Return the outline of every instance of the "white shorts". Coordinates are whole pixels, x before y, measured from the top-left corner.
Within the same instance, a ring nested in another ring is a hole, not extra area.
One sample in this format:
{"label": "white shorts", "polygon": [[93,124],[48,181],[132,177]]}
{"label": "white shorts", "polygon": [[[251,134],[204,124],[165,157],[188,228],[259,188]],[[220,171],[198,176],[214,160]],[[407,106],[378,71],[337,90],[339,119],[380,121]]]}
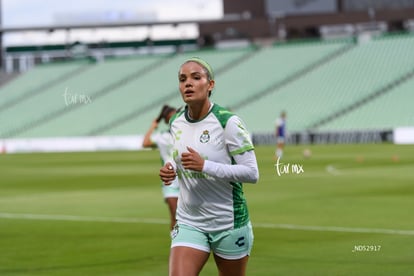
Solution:
{"label": "white shorts", "polygon": [[201,251],[208,252],[213,251],[215,255],[227,260],[237,260],[249,255],[253,245],[254,237],[251,222],[240,228],[216,232],[214,233],[206,233],[194,227],[177,223],[171,233],[172,240],[171,247],[181,246],[190,247]]}

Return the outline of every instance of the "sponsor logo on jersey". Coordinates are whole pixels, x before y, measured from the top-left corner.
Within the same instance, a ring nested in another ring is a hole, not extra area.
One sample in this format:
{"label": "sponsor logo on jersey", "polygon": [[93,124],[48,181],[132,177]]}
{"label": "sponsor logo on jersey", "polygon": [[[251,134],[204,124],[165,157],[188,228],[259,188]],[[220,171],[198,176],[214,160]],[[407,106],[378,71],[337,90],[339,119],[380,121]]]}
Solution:
{"label": "sponsor logo on jersey", "polygon": [[179,179],[188,178],[200,179],[204,179],[208,178],[208,175],[206,173],[195,171],[186,170],[182,170],[178,169],[177,171],[177,175]]}

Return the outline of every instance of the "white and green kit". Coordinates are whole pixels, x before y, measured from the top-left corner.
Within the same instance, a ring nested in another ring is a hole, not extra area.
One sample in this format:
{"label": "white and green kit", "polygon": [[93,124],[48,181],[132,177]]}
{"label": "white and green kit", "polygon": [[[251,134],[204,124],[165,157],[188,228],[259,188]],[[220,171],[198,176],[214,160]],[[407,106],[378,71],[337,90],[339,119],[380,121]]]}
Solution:
{"label": "white and green kit", "polygon": [[[258,178],[258,168],[250,136],[242,120],[237,116],[216,104],[212,105],[209,112],[202,120],[194,120],[189,117],[187,108],[176,114],[170,121],[173,138],[173,154],[171,162],[175,167],[180,187],[180,193],[177,211],[177,223],[188,225],[209,233],[239,228],[248,225],[250,219],[242,187],[242,182],[248,182],[255,183]],[[181,163],[181,154],[188,151],[187,147],[191,147],[201,155],[205,160],[202,172],[184,169]]]}
{"label": "white and green kit", "polygon": [[[151,136],[151,139],[152,143],[156,145],[159,150],[161,158],[162,165],[164,165],[166,161],[166,160],[170,159],[172,147],[173,140],[170,132],[169,131],[165,131],[163,132],[157,133]],[[163,196],[164,198],[168,198],[172,197],[177,198],[179,195],[179,187],[177,179],[175,179],[171,184],[167,186],[162,183],[162,190]]]}

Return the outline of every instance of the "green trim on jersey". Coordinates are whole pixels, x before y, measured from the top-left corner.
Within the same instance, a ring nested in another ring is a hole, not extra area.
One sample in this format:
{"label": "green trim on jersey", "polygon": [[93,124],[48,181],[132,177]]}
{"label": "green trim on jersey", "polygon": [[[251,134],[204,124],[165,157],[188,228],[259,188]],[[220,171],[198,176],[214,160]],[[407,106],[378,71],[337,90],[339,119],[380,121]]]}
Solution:
{"label": "green trim on jersey", "polygon": [[230,182],[230,183],[233,187],[233,199],[234,225],[234,229],[236,229],[245,226],[249,221],[249,214],[247,206],[242,187],[242,183],[238,182]]}
{"label": "green trim on jersey", "polygon": [[214,108],[215,104],[211,110],[209,110],[209,111],[203,118],[196,120],[197,119],[193,119],[189,116],[188,107],[189,106],[186,106],[184,111],[185,111],[184,115],[187,121],[191,123],[196,123],[202,121],[211,113]]}
{"label": "green trim on jersey", "polygon": [[219,121],[222,127],[225,128],[226,125],[228,120],[231,119],[229,118],[235,115],[235,114],[228,110],[216,104],[215,103],[211,111]]}
{"label": "green trim on jersey", "polygon": [[240,148],[234,151],[230,152],[230,155],[234,156],[235,155],[239,155],[237,154],[243,153],[247,151],[255,149],[254,148],[254,146],[252,145],[247,145],[247,146]]}
{"label": "green trim on jersey", "polygon": [[179,116],[184,112],[185,117],[188,122],[194,123],[199,122],[203,120],[211,113],[215,114],[214,115],[218,120],[224,129],[230,117],[234,116],[235,114],[228,110],[214,103],[214,104],[211,110],[202,118],[198,120],[195,120],[189,117],[188,112],[188,106],[187,106],[180,112],[175,114],[170,120],[170,124],[171,124],[173,120]]}
{"label": "green trim on jersey", "polygon": [[[244,198],[243,185],[241,182],[230,182],[233,188],[233,203],[234,225],[234,229],[240,228],[246,225],[250,220],[248,209],[245,197]],[[236,162],[232,156],[231,158],[231,162],[232,164],[236,164]]]}

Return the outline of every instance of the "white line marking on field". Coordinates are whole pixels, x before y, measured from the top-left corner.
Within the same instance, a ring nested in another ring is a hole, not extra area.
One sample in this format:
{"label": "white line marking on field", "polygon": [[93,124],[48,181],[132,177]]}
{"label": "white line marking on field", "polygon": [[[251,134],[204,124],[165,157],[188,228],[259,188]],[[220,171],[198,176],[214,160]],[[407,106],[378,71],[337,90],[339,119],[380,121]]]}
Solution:
{"label": "white line marking on field", "polygon": [[[169,221],[165,219],[156,219],[134,218],[110,217],[81,216],[69,215],[59,215],[37,214],[29,214],[7,213],[0,213],[0,218],[5,219],[17,219],[40,220],[48,220],[71,221],[94,222],[124,223],[160,224],[169,224]],[[312,226],[288,224],[257,223],[253,223],[254,227],[261,228],[277,229],[300,230],[309,231],[332,232],[366,233],[375,234],[407,235],[414,235],[414,230],[380,229],[382,228],[354,228],[348,227],[326,226]]]}
{"label": "white line marking on field", "polygon": [[261,228],[276,228],[281,229],[302,230],[311,231],[334,232],[342,232],[365,233],[371,233],[401,235],[414,235],[414,230],[402,230],[392,229],[370,228],[354,228],[348,227],[326,226],[309,226],[303,225],[281,224],[257,223],[253,226]]}
{"label": "white line marking on field", "polygon": [[4,213],[0,213],[0,218],[9,219],[18,219],[41,220],[48,220],[71,221],[96,222],[102,222],[125,223],[133,223],[156,224],[168,224],[169,222],[163,219],[147,219],[131,218],[109,217],[96,217],[86,216],[64,215],[60,215],[38,214],[24,214]]}

